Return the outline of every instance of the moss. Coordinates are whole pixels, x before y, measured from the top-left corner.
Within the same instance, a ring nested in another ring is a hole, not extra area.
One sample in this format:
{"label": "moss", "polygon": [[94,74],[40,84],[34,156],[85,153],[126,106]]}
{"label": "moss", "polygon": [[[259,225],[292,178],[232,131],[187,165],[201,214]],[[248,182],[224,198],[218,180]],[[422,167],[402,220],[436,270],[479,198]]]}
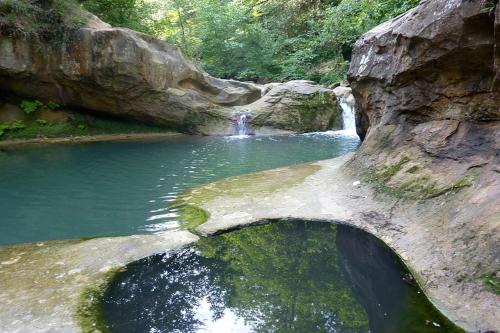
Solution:
{"label": "moss", "polygon": [[[326,120],[328,123],[324,125],[331,129],[335,126],[340,126],[340,119],[337,114],[337,112],[333,112],[332,116],[328,118],[327,117],[331,109],[336,109],[337,105],[335,99],[328,93],[322,91],[300,98],[296,105],[290,105],[290,110],[287,111],[288,118],[286,126],[288,130],[299,131],[317,131],[322,119]],[[297,99],[296,96],[291,98]]]}
{"label": "moss", "polygon": [[188,204],[182,204],[178,206],[179,212],[179,218],[184,224],[183,226],[189,230],[192,230],[204,223],[209,219],[209,213],[202,209],[194,205]]}
{"label": "moss", "polygon": [[405,155],[403,155],[398,163],[391,165],[386,166],[382,166],[380,171],[380,175],[383,179],[383,180],[387,181],[389,180],[402,169],[403,165],[404,165],[410,161],[409,157]]}
{"label": "moss", "polygon": [[184,227],[192,230],[209,219],[209,213],[201,208],[205,204],[217,198],[232,197],[240,197],[250,195],[258,196],[271,193],[278,190],[293,186],[303,181],[308,176],[320,170],[321,166],[314,164],[305,164],[285,168],[269,170],[240,176],[227,178],[220,181],[211,183],[194,188],[180,196],[177,200],[170,208],[177,208]]}
{"label": "moss", "polygon": [[412,179],[397,186],[390,186],[386,183],[400,169],[396,165],[389,168],[384,168],[382,173],[378,169],[372,168],[365,172],[364,179],[373,185],[376,191],[384,193],[397,198],[418,199],[427,199],[434,198],[449,192],[455,190],[470,186],[474,183],[476,176],[474,175],[467,175],[456,181],[446,186],[437,186],[429,176],[423,176]]}
{"label": "moss", "polygon": [[414,166],[413,166],[406,170],[406,172],[412,174],[416,173],[419,169],[420,168],[416,165]]}
{"label": "moss", "polygon": [[498,295],[500,295],[500,277],[495,273],[487,273],[482,276],[483,281],[487,288],[489,290],[493,292]]}
{"label": "moss", "polygon": [[94,333],[98,332],[105,333],[109,332],[108,328],[105,324],[105,320],[103,310],[103,299],[106,288],[117,273],[123,271],[123,268],[116,268],[108,271],[99,279],[90,286],[87,287],[81,294],[78,303],[75,315],[78,323],[84,333]]}
{"label": "moss", "polygon": [[83,136],[88,135],[111,134],[151,133],[171,132],[170,129],[155,126],[151,126],[126,120],[110,118],[87,116],[78,114],[74,115],[75,120],[69,120],[64,122],[50,123],[43,119],[40,119],[36,111],[30,115],[27,121],[22,123],[23,126],[14,126],[17,122],[7,124],[5,123],[0,123],[0,140],[17,139],[30,139],[40,137],[47,137],[51,138],[58,137]]}
{"label": "moss", "polygon": [[184,202],[196,205],[200,205],[217,197],[227,196],[232,197],[238,197],[246,195],[259,194],[269,194],[277,190],[292,186],[301,182],[308,176],[320,170],[321,166],[313,164],[304,164],[283,168],[270,170],[239,176],[227,178],[220,181],[197,187],[182,196]]}

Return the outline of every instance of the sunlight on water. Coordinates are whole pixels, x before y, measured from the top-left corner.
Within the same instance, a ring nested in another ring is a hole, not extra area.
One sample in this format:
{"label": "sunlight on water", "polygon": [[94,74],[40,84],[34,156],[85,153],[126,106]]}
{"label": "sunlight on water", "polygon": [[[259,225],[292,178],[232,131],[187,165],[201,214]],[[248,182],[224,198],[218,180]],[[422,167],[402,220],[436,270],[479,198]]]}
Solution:
{"label": "sunlight on water", "polygon": [[314,134],[265,137],[250,136],[245,138],[223,137],[195,137],[183,136],[149,142],[124,142],[50,146],[2,152],[0,163],[0,209],[2,216],[0,227],[0,244],[82,237],[125,235],[174,229],[180,227],[176,210],[168,208],[182,193],[193,186],[241,174],[335,157],[355,150],[359,144],[357,137],[352,137],[322,133]]}

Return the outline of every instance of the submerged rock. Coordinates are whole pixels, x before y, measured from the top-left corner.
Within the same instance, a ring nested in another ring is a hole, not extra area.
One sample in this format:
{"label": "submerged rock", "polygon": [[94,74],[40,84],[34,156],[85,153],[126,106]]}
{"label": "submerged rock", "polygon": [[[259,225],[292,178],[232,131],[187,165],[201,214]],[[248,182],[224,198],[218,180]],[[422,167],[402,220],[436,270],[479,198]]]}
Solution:
{"label": "submerged rock", "polygon": [[127,29],[111,27],[94,16],[90,16],[87,26],[69,34],[60,46],[34,39],[23,39],[0,35],[0,89],[10,94],[56,102],[67,107],[74,107],[174,128],[188,132],[206,134],[226,134],[231,125],[231,107],[252,104],[269,91],[268,96],[259,104],[255,106],[255,112],[268,114],[259,118],[260,123],[280,129],[302,131],[326,129],[331,117],[328,112],[317,106],[328,106],[333,102],[328,99],[328,90],[308,83],[280,84],[272,88],[238,81],[217,79],[209,75],[185,58],[178,48],[150,36]]}

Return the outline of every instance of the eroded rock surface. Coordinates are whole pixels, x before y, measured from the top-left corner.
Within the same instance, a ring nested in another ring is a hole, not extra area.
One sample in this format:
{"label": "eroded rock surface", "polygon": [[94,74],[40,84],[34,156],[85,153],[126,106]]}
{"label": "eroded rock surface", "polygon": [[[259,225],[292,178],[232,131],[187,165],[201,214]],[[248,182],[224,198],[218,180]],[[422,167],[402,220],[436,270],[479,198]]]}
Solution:
{"label": "eroded rock surface", "polygon": [[[355,45],[349,78],[357,102],[358,116],[358,133],[366,139],[349,166],[374,184],[379,191],[402,200],[418,200],[421,219],[413,221],[424,229],[442,228],[443,233],[430,234],[427,245],[416,243],[414,248],[438,246],[449,249],[449,255],[442,258],[442,268],[428,267],[447,275],[455,275],[457,281],[468,281],[483,293],[491,292],[483,282],[484,276],[497,275],[500,268],[500,92],[499,80],[500,10],[490,1],[446,0],[423,0],[421,4],[403,15],[375,28],[363,36]],[[435,199],[444,201],[440,210],[434,207]],[[478,323],[476,328],[489,329],[493,328]],[[461,197],[452,197],[458,191]]]}
{"label": "eroded rock surface", "polygon": [[281,84],[270,84],[266,86],[270,90],[259,100],[245,107],[245,109],[255,114],[252,124],[256,127],[267,127],[278,128],[298,132],[323,131],[333,129],[340,129],[342,120],[336,97],[332,90],[317,85],[313,82],[309,81],[298,80],[288,82]]}
{"label": "eroded rock surface", "polygon": [[135,260],[171,249],[178,248],[195,242],[198,238],[185,230],[154,235],[143,235],[85,240],[51,241],[0,247],[0,279],[2,286],[0,290],[0,332],[82,332],[91,332],[94,318],[82,308],[81,302],[92,302],[91,296],[86,293],[105,283],[113,271]]}
{"label": "eroded rock surface", "polygon": [[264,99],[251,107],[257,114],[256,127],[269,127],[273,129],[303,132],[322,130],[335,123],[331,108],[336,102],[329,97],[331,90],[305,82],[291,82],[270,87],[230,80],[213,78],[184,57],[178,48],[150,36],[127,29],[111,27],[92,15],[86,27],[74,32],[60,46],[33,40],[0,36],[0,90],[5,93],[56,102],[67,107],[82,108],[93,111],[174,128],[184,131],[203,134],[232,134],[232,122],[231,115],[233,107],[252,104],[268,92]]}
{"label": "eroded rock surface", "polygon": [[[471,195],[472,189],[450,192],[446,195],[423,201],[405,201],[395,197],[378,193],[370,184],[353,177],[345,164],[351,156],[344,156],[339,158],[230,178],[194,188],[183,196],[184,203],[206,211],[208,220],[195,229],[201,235],[210,235],[252,224],[281,219],[296,219],[314,221],[327,221],[351,225],[365,230],[381,239],[397,253],[409,268],[430,300],[447,316],[458,325],[471,332],[483,332],[500,329],[500,320],[496,314],[500,311],[500,296],[496,294],[484,283],[484,279],[471,276],[470,271],[492,268],[483,265],[494,250],[490,248],[499,234],[488,234],[490,244],[482,248],[486,253],[479,253],[474,240],[475,234],[463,224],[475,222],[465,219],[450,224],[446,221],[453,214],[458,214],[457,205],[464,202]],[[479,211],[466,206],[465,211],[472,216],[480,216]],[[464,229],[457,229],[455,223],[459,224]],[[471,257],[469,250],[478,258]],[[490,232],[482,228],[481,232]],[[464,243],[464,237],[470,242]]]}
{"label": "eroded rock surface", "polygon": [[260,98],[262,92],[256,87],[235,81],[216,79],[200,70],[183,56],[178,48],[144,34],[127,29],[103,27],[92,22],[93,28],[82,28],[77,31],[71,40],[58,47],[31,40],[0,37],[0,89],[25,96],[54,101],[69,106],[78,107],[123,117],[127,117],[188,130],[195,130],[197,125],[216,115],[205,111],[218,106],[227,106],[247,104]]}

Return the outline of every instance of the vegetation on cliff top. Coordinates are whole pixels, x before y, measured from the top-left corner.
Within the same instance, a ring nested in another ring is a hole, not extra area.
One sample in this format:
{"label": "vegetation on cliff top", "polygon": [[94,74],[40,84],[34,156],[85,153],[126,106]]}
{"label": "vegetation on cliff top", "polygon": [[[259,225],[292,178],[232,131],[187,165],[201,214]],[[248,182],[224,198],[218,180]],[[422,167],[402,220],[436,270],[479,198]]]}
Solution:
{"label": "vegetation on cliff top", "polygon": [[150,34],[180,47],[187,56],[198,62],[211,74],[219,77],[243,80],[283,81],[294,79],[309,79],[324,83],[333,83],[345,78],[353,44],[360,35],[380,23],[400,14],[416,5],[419,0],[201,0],[197,1],[181,0],[78,0],[0,0],[0,35],[20,37],[36,37],[46,41],[58,43],[68,36],[68,32],[84,25],[87,15],[79,7],[83,7],[114,26],[129,28]]}
{"label": "vegetation on cliff top", "polygon": [[70,0],[0,0],[0,35],[3,35],[18,38],[37,38],[43,41],[57,44],[61,42],[68,33],[83,26],[87,20],[87,16],[79,7],[78,1]]}
{"label": "vegetation on cliff top", "polygon": [[353,43],[365,32],[376,25],[400,14],[418,4],[418,0],[216,0],[202,0],[196,1],[180,0],[83,0],[83,6],[114,26],[123,26],[149,33],[180,47],[185,54],[199,62],[211,74],[219,77],[246,80],[266,79],[271,80],[311,79],[323,83],[332,83],[345,78]]}

